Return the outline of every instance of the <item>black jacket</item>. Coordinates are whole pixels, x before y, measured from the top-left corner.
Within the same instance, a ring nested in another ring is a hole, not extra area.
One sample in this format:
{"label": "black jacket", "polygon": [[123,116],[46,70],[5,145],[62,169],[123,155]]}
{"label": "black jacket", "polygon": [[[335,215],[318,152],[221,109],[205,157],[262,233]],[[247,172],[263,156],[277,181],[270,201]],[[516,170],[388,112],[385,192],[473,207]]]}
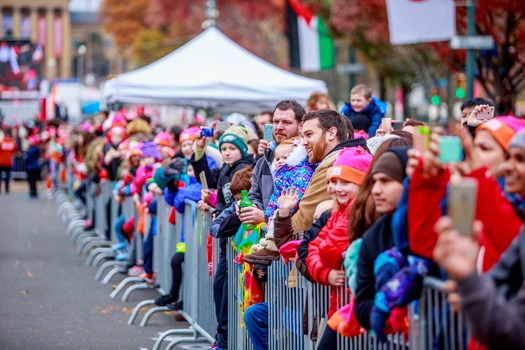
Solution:
{"label": "black jacket", "polygon": [[[234,201],[233,196],[230,191],[230,183],[235,173],[240,170],[248,166],[253,166],[254,162],[254,159],[252,155],[247,155],[230,166],[226,164],[218,171],[209,169],[207,159],[205,156],[196,161],[195,160],[194,156],[192,156],[191,163],[196,174],[200,174],[201,170],[205,172],[209,188],[217,188],[218,190],[217,203],[216,210],[212,213],[217,217],[223,209],[233,204]],[[220,237],[220,255],[226,255],[227,238],[222,238],[225,236],[219,230],[218,235]],[[197,176],[198,181],[200,181],[199,176]],[[237,216],[234,212],[233,215]]]}
{"label": "black jacket", "polygon": [[357,286],[355,308],[355,314],[360,325],[367,329],[370,329],[370,315],[374,304],[374,300],[376,292],[375,286],[374,263],[378,255],[394,246],[391,225],[392,215],[384,215],[368,229],[363,236],[363,242],[359,252],[357,278],[356,281]]}

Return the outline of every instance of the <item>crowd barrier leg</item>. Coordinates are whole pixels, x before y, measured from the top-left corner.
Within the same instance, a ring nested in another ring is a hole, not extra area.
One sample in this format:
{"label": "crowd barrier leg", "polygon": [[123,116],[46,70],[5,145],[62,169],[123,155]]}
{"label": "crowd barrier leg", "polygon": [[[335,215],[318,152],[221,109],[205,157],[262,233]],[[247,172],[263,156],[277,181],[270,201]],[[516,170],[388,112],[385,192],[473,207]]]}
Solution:
{"label": "crowd barrier leg", "polygon": [[[165,306],[157,306],[159,307],[154,307],[148,310],[144,316],[143,317],[140,323],[140,326],[143,327],[147,326],[147,324],[149,320],[155,313],[167,311],[173,311],[173,310]],[[149,303],[144,305],[140,306],[141,307],[148,305],[154,304],[154,300],[148,300]],[[135,308],[139,308],[140,303],[139,305]],[[133,324],[131,323],[130,323],[128,320],[128,324]],[[146,301],[142,302],[145,303]],[[131,321],[131,317],[130,320]]]}
{"label": "crowd barrier leg", "polygon": [[111,247],[107,247],[107,241],[101,240],[98,241],[92,242],[91,241],[90,245],[98,247],[91,250],[86,260],[85,265],[85,266],[90,267],[88,266],[93,266],[98,267],[93,264],[99,254],[104,254],[109,256],[113,256],[113,251]]}
{"label": "crowd barrier leg", "polygon": [[181,335],[193,335],[193,337],[184,338],[180,338],[182,339],[190,341],[194,339],[198,336],[196,333],[195,329],[191,328],[189,329],[173,329],[163,332],[165,333],[160,334],[158,338],[157,338],[153,347],[152,350],[159,350],[163,342],[167,337],[180,334]]}
{"label": "crowd barrier leg", "polygon": [[[146,283],[139,283],[131,286],[126,289],[121,299],[124,302],[128,301],[128,299],[132,292],[137,291],[135,290],[153,289],[157,288],[157,286],[152,284]],[[142,281],[144,281],[143,278]]]}
{"label": "crowd barrier leg", "polygon": [[128,277],[124,279],[118,284],[118,285],[112,292],[109,296],[113,299],[116,298],[127,286],[128,284],[132,284],[143,281],[143,278],[137,277]]}
{"label": "crowd barrier leg", "polygon": [[[99,268],[95,276],[95,280],[100,281],[103,283],[101,284],[106,284],[110,281],[108,279],[106,282],[106,278],[112,279],[111,278],[118,273],[122,273],[127,272],[126,268],[125,263],[118,261],[105,261]],[[104,274],[110,267],[113,267],[104,278],[104,279],[105,280],[101,281]]]}

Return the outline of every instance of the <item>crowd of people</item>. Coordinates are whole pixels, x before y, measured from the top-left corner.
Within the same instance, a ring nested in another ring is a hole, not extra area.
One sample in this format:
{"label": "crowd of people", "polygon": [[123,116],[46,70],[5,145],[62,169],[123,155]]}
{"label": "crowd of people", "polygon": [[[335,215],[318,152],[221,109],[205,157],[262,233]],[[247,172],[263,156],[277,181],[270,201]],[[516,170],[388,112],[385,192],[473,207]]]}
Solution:
{"label": "crowd of people", "polygon": [[[151,225],[144,246],[144,258],[138,261],[129,243],[134,233],[144,234],[143,217],[149,214],[155,223],[158,194],[175,211],[184,214],[184,200],[197,201],[198,209],[212,215],[210,234],[221,247],[213,279],[213,294],[218,325],[212,349],[228,349],[228,302],[233,291],[228,290],[228,240],[232,237],[243,272],[264,290],[269,266],[292,256],[301,274],[312,283],[329,286],[332,290],[327,313],[328,327],[317,337],[318,349],[337,349],[337,335],[356,336],[370,329],[384,342],[389,333],[407,333],[409,322],[407,306],[421,295],[424,277],[432,276],[445,280],[450,303],[467,317],[472,334],[472,342],[493,349],[517,349],[525,346],[520,330],[524,323],[525,238],[522,228],[525,211],[525,120],[513,116],[483,117],[492,103],[479,97],[462,104],[463,119],[454,128],[432,127],[416,120],[408,120],[398,128],[385,116],[386,105],[374,97],[366,85],[358,85],[352,89],[349,103],[338,113],[326,94],[314,93],[305,108],[293,100],[281,100],[272,111],[262,112],[251,120],[238,114],[214,121],[209,125],[194,124],[163,129],[151,125],[151,119],[125,110],[100,114],[94,119],[75,127],[51,123],[45,127],[28,129],[27,168],[30,198],[37,197],[36,182],[40,174],[39,158],[45,156],[50,192],[55,188],[66,164],[74,177],[73,189],[80,202],[86,203],[86,183],[115,182],[112,202],[121,204],[127,196],[133,198],[139,216],[138,220],[120,215],[114,224],[120,241],[113,246],[116,259],[126,263],[132,276],[140,276],[150,283],[155,283],[153,239],[156,224]],[[468,223],[470,233],[458,233],[456,222],[449,217],[450,187],[464,179],[476,179],[475,219]],[[272,335],[268,332],[268,310],[272,302],[260,297],[242,301],[243,321],[255,349],[267,349]],[[169,293],[156,299],[155,304],[177,310],[185,309],[180,291],[183,277],[182,265],[187,252],[183,233],[171,262],[172,284]],[[6,129],[0,145],[0,171],[9,165],[3,161],[17,152],[17,146]],[[454,151],[443,146],[452,137],[460,147],[464,156],[454,160],[445,153]],[[335,296],[342,291],[348,294],[349,304],[341,305]],[[264,131],[267,125],[272,125],[270,138]]]}

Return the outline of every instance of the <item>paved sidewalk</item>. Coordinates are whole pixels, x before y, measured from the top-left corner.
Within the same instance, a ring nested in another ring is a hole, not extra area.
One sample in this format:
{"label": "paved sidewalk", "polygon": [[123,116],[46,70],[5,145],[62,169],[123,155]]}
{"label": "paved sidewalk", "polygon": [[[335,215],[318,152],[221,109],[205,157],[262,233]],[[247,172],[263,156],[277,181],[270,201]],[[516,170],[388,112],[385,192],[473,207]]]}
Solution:
{"label": "paved sidewalk", "polygon": [[[27,188],[26,183],[13,183],[11,194],[0,193],[0,349],[16,350],[23,349],[151,349],[159,333],[171,328],[186,328],[188,323],[174,321],[174,312],[160,313],[153,316],[148,326],[127,325],[127,321],[135,305],[144,300],[154,298],[159,295],[155,290],[135,291],[128,302],[110,298],[111,285],[102,285],[94,279],[96,268],[84,266],[85,257],[76,254],[65,233],[66,227],[56,216],[56,208],[53,200],[42,197],[34,201],[26,200]],[[185,345],[175,349],[206,349],[205,345]]]}

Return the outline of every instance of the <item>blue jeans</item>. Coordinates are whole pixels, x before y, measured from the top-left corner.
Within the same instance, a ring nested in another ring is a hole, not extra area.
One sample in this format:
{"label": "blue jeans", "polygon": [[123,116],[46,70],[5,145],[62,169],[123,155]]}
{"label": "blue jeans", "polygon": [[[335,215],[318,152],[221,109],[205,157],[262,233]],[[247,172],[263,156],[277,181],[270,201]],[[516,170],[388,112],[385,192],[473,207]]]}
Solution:
{"label": "blue jeans", "polygon": [[253,345],[256,350],[268,350],[268,302],[263,303],[257,304],[252,305],[246,309],[244,317],[245,326]]}

